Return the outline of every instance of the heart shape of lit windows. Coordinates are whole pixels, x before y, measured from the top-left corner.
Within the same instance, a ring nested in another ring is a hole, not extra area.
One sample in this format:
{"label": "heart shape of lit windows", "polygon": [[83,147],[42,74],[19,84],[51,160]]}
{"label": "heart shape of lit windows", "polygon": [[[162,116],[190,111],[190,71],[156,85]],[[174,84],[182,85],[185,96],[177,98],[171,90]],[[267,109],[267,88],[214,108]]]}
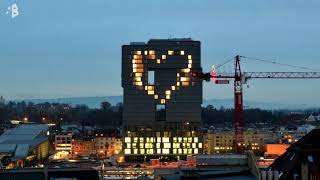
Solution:
{"label": "heart shape of lit windows", "polygon": [[[171,96],[172,92],[179,89],[179,86],[190,86],[190,73],[192,66],[192,55],[188,55],[183,51],[176,51],[168,50],[168,54],[158,54],[153,50],[149,50],[147,51],[135,50],[132,56],[132,64],[133,84],[137,87],[144,87],[144,89],[147,93],[148,95],[153,96],[154,96],[155,101],[156,100],[160,99],[160,104],[165,104],[167,99],[168,100],[169,100]],[[179,70],[177,73],[177,80],[175,84],[172,84],[170,88],[165,90],[165,97],[160,97],[155,88],[155,85],[145,84],[142,80],[143,76],[145,76],[145,66],[144,62],[147,60],[153,61],[157,64],[165,63],[167,59],[168,56],[173,56],[171,55],[176,55],[185,57],[187,62],[188,66]]]}

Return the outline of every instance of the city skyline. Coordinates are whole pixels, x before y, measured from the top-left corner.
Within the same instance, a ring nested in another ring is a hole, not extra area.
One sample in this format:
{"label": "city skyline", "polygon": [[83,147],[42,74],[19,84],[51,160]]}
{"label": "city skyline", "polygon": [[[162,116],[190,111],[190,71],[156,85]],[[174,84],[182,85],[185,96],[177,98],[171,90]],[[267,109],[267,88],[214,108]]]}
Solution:
{"label": "city skyline", "polygon": [[[1,13],[0,18],[1,27],[0,32],[0,58],[2,68],[0,72],[0,95],[8,99],[51,98],[69,97],[121,95],[121,45],[127,42],[136,41],[146,41],[153,38],[172,38],[189,37],[202,42],[202,67],[205,72],[210,70],[212,64],[218,65],[237,54],[265,59],[270,59],[283,63],[309,67],[320,69],[320,56],[316,52],[320,46],[319,35],[320,26],[315,23],[320,13],[317,8],[320,3],[315,1],[303,2],[296,1],[240,2],[232,1],[232,3],[207,1],[203,3],[178,1],[159,1],[155,2],[143,1],[136,2],[118,1],[95,1],[91,3],[75,1],[61,2],[37,1],[32,2],[15,1],[21,14],[13,19],[5,15],[6,8],[15,2],[9,0],[0,2]],[[305,104],[316,105],[320,98],[316,96],[320,86],[315,80],[250,80],[249,89],[245,88],[244,93],[245,100],[252,100],[293,104]],[[232,85],[215,85],[211,83],[204,83],[204,98],[211,99],[233,98]],[[300,70],[243,60],[242,65],[244,71],[298,71]],[[227,68],[222,70],[232,70],[232,62]]]}

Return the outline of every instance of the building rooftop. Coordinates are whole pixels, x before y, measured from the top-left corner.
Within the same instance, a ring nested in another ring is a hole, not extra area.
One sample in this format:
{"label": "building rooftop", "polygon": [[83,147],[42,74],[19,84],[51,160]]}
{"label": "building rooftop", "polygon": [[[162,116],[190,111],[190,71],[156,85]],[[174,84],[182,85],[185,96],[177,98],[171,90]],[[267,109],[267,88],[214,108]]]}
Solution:
{"label": "building rooftop", "polygon": [[48,125],[44,124],[21,124],[16,127],[17,128],[9,129],[3,133],[0,137],[0,152],[3,153],[14,154],[14,157],[18,159],[22,158],[27,156],[28,152],[38,145],[39,144],[44,141],[47,140],[46,132],[48,131]]}

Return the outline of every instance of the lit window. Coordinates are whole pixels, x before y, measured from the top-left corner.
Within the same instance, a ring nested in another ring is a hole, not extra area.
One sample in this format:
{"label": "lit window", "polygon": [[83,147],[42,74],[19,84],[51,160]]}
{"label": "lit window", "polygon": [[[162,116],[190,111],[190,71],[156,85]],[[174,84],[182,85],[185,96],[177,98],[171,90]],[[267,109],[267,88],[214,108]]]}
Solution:
{"label": "lit window", "polygon": [[160,59],[157,59],[157,64],[160,64],[161,63]]}
{"label": "lit window", "polygon": [[170,50],[168,51],[168,55],[173,55],[174,53],[174,51]]}
{"label": "lit window", "polygon": [[156,59],[156,56],[152,54],[150,54],[149,53],[148,58],[154,60],[152,59]]}
{"label": "lit window", "polygon": [[145,154],[145,149],[140,149],[140,154]]}
{"label": "lit window", "polygon": [[140,142],[144,142],[144,138],[142,137],[140,137],[139,140]]}
{"label": "lit window", "polygon": [[182,154],[182,149],[178,149],[178,154]]}
{"label": "lit window", "polygon": [[184,50],[180,51],[180,55],[184,55],[186,53],[183,51]]}
{"label": "lit window", "polygon": [[135,54],[140,55],[141,55],[141,51],[135,51]]}
{"label": "lit window", "polygon": [[198,148],[202,148],[202,143],[198,143]]}
{"label": "lit window", "polygon": [[166,99],[170,99],[170,95],[166,95]]}
{"label": "lit window", "polygon": [[135,73],[135,76],[138,77],[142,77],[142,73]]}
{"label": "lit window", "polygon": [[180,77],[180,73],[177,73],[177,77]]}
{"label": "lit window", "polygon": [[173,149],[173,154],[177,154],[177,149]]}
{"label": "lit window", "polygon": [[144,55],[148,55],[148,51],[144,51]]}
{"label": "lit window", "polygon": [[188,68],[192,68],[192,64],[188,64]]}
{"label": "lit window", "polygon": [[160,148],[160,144],[162,143],[156,143],[156,148]]}
{"label": "lit window", "polygon": [[153,50],[149,50],[149,54],[152,55],[156,54],[155,53],[155,51]]}
{"label": "lit window", "polygon": [[129,148],[131,148],[131,144],[130,143],[126,143],[126,147]]}
{"label": "lit window", "polygon": [[182,137],[178,137],[178,142],[182,143],[180,142],[182,142]]}
{"label": "lit window", "polygon": [[154,154],[154,153],[153,149],[147,149],[146,154]]}
{"label": "lit window", "polygon": [[163,137],[162,140],[162,142],[169,142],[169,138],[167,137]]}
{"label": "lit window", "polygon": [[192,137],[189,137],[188,140],[189,143],[193,142],[192,141]]}
{"label": "lit window", "polygon": [[192,64],[192,60],[188,60],[188,63],[191,64]]}
{"label": "lit window", "polygon": [[175,86],[171,86],[171,90],[175,90]]}
{"label": "lit window", "polygon": [[164,143],[164,148],[171,148],[171,144],[169,143]]}
{"label": "lit window", "polygon": [[177,82],[177,86],[180,86],[180,82]]}
{"label": "lit window", "polygon": [[183,154],[188,154],[188,149],[183,149]]}
{"label": "lit window", "polygon": [[161,99],[161,103],[164,104],[165,104],[165,99]]}
{"label": "lit window", "polygon": [[189,82],[182,82],[182,86],[189,86]]}
{"label": "lit window", "polygon": [[142,82],[134,82],[134,85],[138,86],[142,86]]}
{"label": "lit window", "polygon": [[157,149],[157,154],[161,154],[161,149]]}
{"label": "lit window", "polygon": [[125,141],[126,143],[131,142],[131,138],[129,137],[125,137]]}
{"label": "lit window", "polygon": [[162,149],[162,154],[169,154],[170,153],[169,149]]}
{"label": "lit window", "polygon": [[184,69],[182,69],[182,72],[187,73],[191,72],[190,71],[190,69],[188,68]]}
{"label": "lit window", "polygon": [[192,55],[188,55],[188,60],[192,59]]}
{"label": "lit window", "polygon": [[198,143],[196,142],[198,142],[198,137],[194,137],[194,142]]}
{"label": "lit window", "polygon": [[192,143],[192,148],[196,148],[196,143]]}
{"label": "lit window", "polygon": [[141,77],[136,77],[135,76],[134,81],[141,81]]}
{"label": "lit window", "polygon": [[140,148],[144,148],[144,143],[140,143]]}
{"label": "lit window", "polygon": [[138,149],[134,149],[133,152],[133,154],[138,154]]}
{"label": "lit window", "polygon": [[158,99],[158,95],[154,95],[154,99]]}
{"label": "lit window", "polygon": [[171,93],[171,91],[170,90],[166,90],[165,93],[166,95],[170,95]]}
{"label": "lit window", "polygon": [[192,149],[188,149],[188,154],[192,154]]}
{"label": "lit window", "polygon": [[190,77],[181,77],[180,80],[181,81],[183,82],[191,80],[188,78]]}
{"label": "lit window", "polygon": [[161,137],[157,137],[157,142],[161,142]]}
{"label": "lit window", "polygon": [[154,91],[149,91],[148,89],[148,95],[153,95],[154,93]]}
{"label": "lit window", "polygon": [[131,149],[125,149],[125,154],[131,154]]}
{"label": "lit window", "polygon": [[165,60],[166,59],[166,55],[162,55],[162,59]]}
{"label": "lit window", "polygon": [[153,148],[153,144],[151,143],[145,143],[145,148]]}

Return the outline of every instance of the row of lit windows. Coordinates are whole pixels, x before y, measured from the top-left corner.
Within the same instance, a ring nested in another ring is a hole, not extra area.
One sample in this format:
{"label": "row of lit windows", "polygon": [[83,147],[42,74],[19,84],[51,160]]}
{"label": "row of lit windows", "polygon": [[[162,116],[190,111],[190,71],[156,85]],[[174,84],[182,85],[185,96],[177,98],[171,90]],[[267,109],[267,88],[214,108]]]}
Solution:
{"label": "row of lit windows", "polygon": [[[168,143],[170,142],[170,138],[168,137],[147,137],[144,139],[143,137],[137,138],[139,137],[130,138],[132,137],[125,137],[125,143],[135,142],[136,144],[139,140],[139,142],[163,142]],[[189,143],[195,142],[196,144],[199,140],[198,137],[173,137],[172,140],[172,142],[177,143],[177,142],[182,143],[182,142]]]}
{"label": "row of lit windows", "polygon": [[157,148],[161,148],[161,144],[163,148],[171,148],[171,147],[175,149],[180,148],[202,148],[202,143],[170,143],[126,143],[126,148],[152,148],[156,147]]}
{"label": "row of lit windows", "polygon": [[[153,149],[126,149],[124,150],[125,154],[170,154],[170,149],[162,148],[163,149],[158,148],[160,149],[156,149],[156,151]],[[188,148],[190,149],[184,148],[185,149],[180,148],[178,149],[173,149],[172,152],[174,154],[198,154],[199,152],[199,150],[198,149],[194,149]]]}

